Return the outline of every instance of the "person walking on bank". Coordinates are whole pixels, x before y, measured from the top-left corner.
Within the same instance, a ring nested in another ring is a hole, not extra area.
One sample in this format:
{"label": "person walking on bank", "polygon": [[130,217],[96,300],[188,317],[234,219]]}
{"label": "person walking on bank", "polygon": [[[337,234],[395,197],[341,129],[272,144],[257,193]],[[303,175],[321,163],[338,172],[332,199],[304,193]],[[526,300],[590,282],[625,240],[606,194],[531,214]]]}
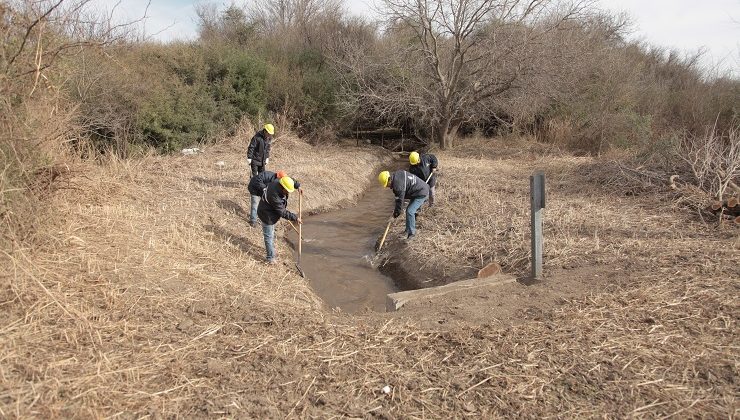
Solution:
{"label": "person walking on bank", "polygon": [[421,179],[417,176],[409,172],[402,170],[397,170],[391,174],[389,171],[383,171],[378,175],[378,179],[381,185],[385,188],[391,188],[395,196],[395,205],[393,217],[396,218],[400,215],[404,200],[409,199],[410,201],[406,209],[406,236],[407,240],[412,240],[416,233],[416,213],[426,200],[429,193],[429,186]]}
{"label": "person walking on bank", "polygon": [[426,181],[429,186],[429,205],[431,208],[434,204],[436,180],[437,177],[435,173],[437,171],[438,161],[435,155],[431,154],[420,154],[415,151],[410,153],[409,158],[410,165],[409,172]]}
{"label": "person walking on bank", "polygon": [[275,264],[277,259],[274,246],[274,238],[275,224],[282,218],[302,224],[302,220],[294,213],[287,210],[287,205],[289,193],[293,192],[297,189],[300,189],[300,183],[287,176],[284,176],[269,183],[263,192],[258,207],[258,216],[262,223],[263,227],[263,233],[266,250],[266,263],[271,264]]}
{"label": "person walking on bank", "polygon": [[266,166],[269,162],[272,139],[274,134],[274,126],[268,123],[264,125],[263,129],[255,133],[250,142],[247,153],[247,161],[251,168],[251,172],[253,177],[264,171]]}
{"label": "person walking on bank", "polygon": [[286,176],[286,173],[282,171],[278,171],[277,173],[265,170],[250,179],[248,186],[248,190],[250,194],[250,214],[249,223],[251,227],[255,227],[257,222],[257,214],[259,202],[264,190],[269,184]]}

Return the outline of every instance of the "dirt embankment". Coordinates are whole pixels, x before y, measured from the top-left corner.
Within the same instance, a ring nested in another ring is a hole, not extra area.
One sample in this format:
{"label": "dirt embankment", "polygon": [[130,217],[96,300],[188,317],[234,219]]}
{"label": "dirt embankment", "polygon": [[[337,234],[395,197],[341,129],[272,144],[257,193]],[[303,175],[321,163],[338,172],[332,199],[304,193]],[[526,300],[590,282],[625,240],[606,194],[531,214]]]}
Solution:
{"label": "dirt embankment", "polygon": [[[327,312],[290,263],[271,267],[263,265],[262,232],[247,227],[245,144],[232,143],[211,148],[201,156],[152,158],[75,169],[78,176],[50,201],[59,216],[52,226],[43,226],[40,243],[2,257],[0,303],[5,316],[0,321],[0,416],[55,418],[123,416],[272,418],[281,417],[477,418],[567,416],[697,416],[730,417],[737,414],[738,270],[735,232],[699,225],[661,196],[625,196],[590,181],[597,162],[553,154],[532,145],[505,148],[501,143],[469,144],[444,155],[439,207],[423,215],[420,239],[403,250],[408,266],[464,274],[491,260],[500,261],[507,272],[521,273],[526,257],[526,187],[529,168],[546,166],[551,191],[546,216],[546,272],[585,282],[606,276],[605,287],[564,296],[548,307],[535,305],[544,289],[526,288],[451,299],[431,308],[422,304],[396,314],[337,315]],[[277,142],[271,167],[285,169],[306,184],[308,209],[316,209],[350,199],[362,189],[342,188],[348,181],[364,186],[382,153],[364,149],[313,148],[288,137]],[[553,297],[565,290],[554,281],[549,283]],[[280,241],[279,252],[286,257],[287,246]],[[512,312],[516,298],[522,310]],[[513,312],[519,323],[506,319]]]}

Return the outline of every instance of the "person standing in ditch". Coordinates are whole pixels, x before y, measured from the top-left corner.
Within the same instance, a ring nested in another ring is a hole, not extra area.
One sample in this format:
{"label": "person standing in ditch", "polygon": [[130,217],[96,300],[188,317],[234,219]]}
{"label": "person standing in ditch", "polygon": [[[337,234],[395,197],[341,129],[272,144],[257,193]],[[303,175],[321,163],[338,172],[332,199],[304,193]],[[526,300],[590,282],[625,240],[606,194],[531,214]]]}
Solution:
{"label": "person standing in ditch", "polygon": [[431,208],[434,204],[436,180],[437,177],[435,173],[437,171],[438,161],[435,155],[431,154],[420,154],[415,151],[410,153],[409,158],[410,165],[409,172],[426,181],[429,187],[429,192],[428,201]]}
{"label": "person standing in ditch", "polygon": [[263,129],[256,132],[252,138],[248,147],[247,156],[247,161],[251,168],[252,177],[264,171],[266,166],[269,162],[272,139],[274,134],[274,126],[268,123],[264,125]]}
{"label": "person standing in ditch", "polygon": [[429,193],[429,186],[421,179],[417,176],[409,172],[402,170],[397,170],[391,174],[389,171],[383,171],[378,175],[378,179],[381,185],[385,188],[391,188],[395,196],[395,205],[393,217],[396,218],[400,215],[404,200],[409,199],[410,201],[406,209],[406,240],[410,241],[416,236],[416,213],[426,200]]}
{"label": "person standing in ditch", "polygon": [[257,223],[257,214],[260,198],[269,184],[286,176],[286,173],[282,171],[278,171],[277,173],[265,170],[250,179],[248,186],[248,190],[250,194],[250,213],[249,224],[251,227],[255,227]]}
{"label": "person standing in ditch", "polygon": [[258,216],[262,223],[263,227],[263,233],[266,250],[266,264],[276,264],[277,258],[274,246],[274,238],[275,224],[282,218],[302,224],[302,220],[294,213],[287,210],[288,195],[301,187],[299,183],[286,175],[269,183],[263,192],[258,207]]}

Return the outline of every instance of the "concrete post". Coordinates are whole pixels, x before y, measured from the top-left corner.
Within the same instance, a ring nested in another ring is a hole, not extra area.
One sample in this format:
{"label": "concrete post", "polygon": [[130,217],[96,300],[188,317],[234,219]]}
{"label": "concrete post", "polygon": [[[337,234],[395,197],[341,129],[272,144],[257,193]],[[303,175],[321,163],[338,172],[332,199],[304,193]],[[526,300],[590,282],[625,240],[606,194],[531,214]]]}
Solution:
{"label": "concrete post", "polygon": [[530,192],[531,214],[531,252],[532,270],[531,275],[533,279],[542,279],[543,234],[542,214],[545,206],[545,176],[543,172],[539,171],[530,177]]}

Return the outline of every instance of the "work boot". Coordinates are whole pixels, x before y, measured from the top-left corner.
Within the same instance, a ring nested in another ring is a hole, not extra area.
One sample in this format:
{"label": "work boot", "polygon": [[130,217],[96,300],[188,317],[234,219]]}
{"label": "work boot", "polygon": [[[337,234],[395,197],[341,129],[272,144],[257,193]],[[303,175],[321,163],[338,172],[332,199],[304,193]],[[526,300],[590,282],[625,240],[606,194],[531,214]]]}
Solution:
{"label": "work boot", "polygon": [[278,263],[278,261],[276,257],[275,259],[269,260],[265,260],[265,264],[270,265],[277,265]]}
{"label": "work boot", "polygon": [[249,224],[249,226],[253,228],[257,227],[257,222],[255,221],[250,221]]}
{"label": "work boot", "polygon": [[407,242],[409,242],[413,240],[417,236],[414,234],[409,234],[406,239]]}

